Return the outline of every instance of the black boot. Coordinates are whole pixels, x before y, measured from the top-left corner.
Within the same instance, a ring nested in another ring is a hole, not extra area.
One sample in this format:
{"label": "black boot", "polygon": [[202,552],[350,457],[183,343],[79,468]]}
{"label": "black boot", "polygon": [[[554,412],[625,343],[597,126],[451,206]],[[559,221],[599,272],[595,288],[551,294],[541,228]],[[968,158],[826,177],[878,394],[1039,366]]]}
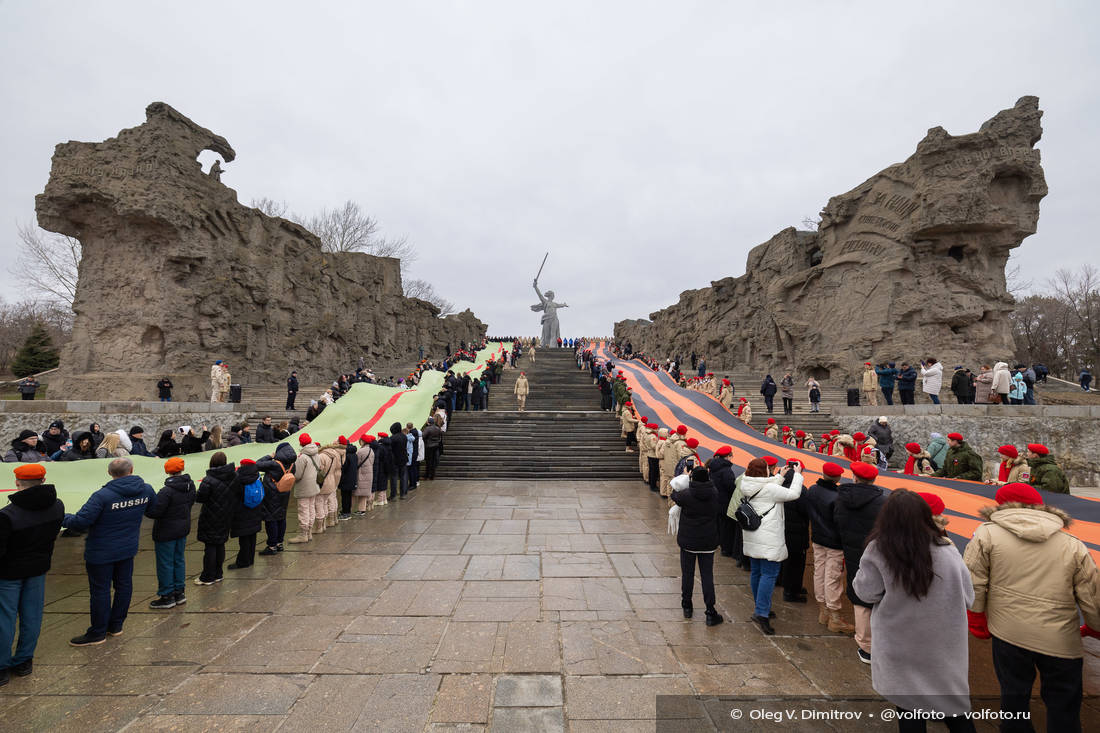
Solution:
{"label": "black boot", "polygon": [[724,619],[713,607],[706,610],[705,615],[706,620],[705,622],[707,627],[719,625],[719,624],[723,623]]}
{"label": "black boot", "polygon": [[775,632],[768,618],[758,616],[755,614],[751,616],[750,620],[756,624],[765,635],[774,635]]}
{"label": "black boot", "polygon": [[682,607],[684,618],[688,619],[692,618],[693,612],[693,607],[689,605]]}

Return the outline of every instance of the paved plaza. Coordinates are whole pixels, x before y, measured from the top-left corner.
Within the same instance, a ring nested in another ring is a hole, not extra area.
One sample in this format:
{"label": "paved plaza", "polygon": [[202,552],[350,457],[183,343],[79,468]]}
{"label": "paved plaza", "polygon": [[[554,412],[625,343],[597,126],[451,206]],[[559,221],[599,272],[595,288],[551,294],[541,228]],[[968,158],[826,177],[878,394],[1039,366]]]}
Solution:
{"label": "paved plaza", "polygon": [[[854,642],[817,625],[817,606],[775,602],[777,636],[766,638],[749,622],[748,574],[723,557],[716,562],[717,600],[726,624],[707,629],[697,591],[695,620],[684,620],[680,608],[678,554],[662,503],[639,482],[566,482],[426,481],[411,497],[329,530],[303,549],[296,545],[243,571],[229,571],[217,586],[197,587],[189,582],[201,565],[201,545],[188,546],[188,604],[168,611],[150,611],[156,583],[149,521],[137,560],[133,606],[123,634],[95,647],[73,648],[66,641],[88,627],[88,590],[81,557],[83,540],[59,539],[48,583],[46,613],[32,677],[14,679],[0,691],[0,727],[6,731],[446,731],[653,731],[657,694],[802,695],[819,698],[872,696],[858,708],[873,712],[889,706],[873,697],[869,667],[857,661]],[[971,639],[971,683],[973,695],[997,695],[988,643]],[[894,730],[895,723],[864,722],[784,722],[786,730]],[[1095,692],[1100,675],[1096,644],[1090,640],[1085,692]],[[778,730],[779,724],[745,720],[732,730]],[[700,720],[684,720],[675,730],[709,730]],[[1098,713],[1096,701],[1086,700],[1086,720]]]}

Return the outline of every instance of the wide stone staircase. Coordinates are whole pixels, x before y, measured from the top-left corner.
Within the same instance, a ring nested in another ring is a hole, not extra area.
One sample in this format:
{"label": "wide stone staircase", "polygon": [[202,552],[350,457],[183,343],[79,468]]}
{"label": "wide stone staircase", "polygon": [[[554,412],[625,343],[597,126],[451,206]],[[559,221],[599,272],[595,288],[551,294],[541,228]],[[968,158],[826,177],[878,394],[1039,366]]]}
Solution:
{"label": "wide stone staircase", "polygon": [[242,409],[248,412],[254,424],[265,416],[270,416],[274,424],[289,420],[293,417],[304,418],[312,400],[317,399],[332,384],[300,384],[294,411],[285,410],[287,393],[285,383],[276,385],[242,385]]}
{"label": "wide stone staircase", "polygon": [[[491,387],[488,411],[457,413],[449,426],[437,475],[440,479],[639,479],[637,454],[625,452],[618,418],[599,409],[600,396],[587,372],[578,370],[572,351],[567,349],[539,349],[534,365],[524,356],[517,369],[506,368],[501,383]],[[525,412],[517,412],[513,390],[520,370],[526,371],[531,390]]]}

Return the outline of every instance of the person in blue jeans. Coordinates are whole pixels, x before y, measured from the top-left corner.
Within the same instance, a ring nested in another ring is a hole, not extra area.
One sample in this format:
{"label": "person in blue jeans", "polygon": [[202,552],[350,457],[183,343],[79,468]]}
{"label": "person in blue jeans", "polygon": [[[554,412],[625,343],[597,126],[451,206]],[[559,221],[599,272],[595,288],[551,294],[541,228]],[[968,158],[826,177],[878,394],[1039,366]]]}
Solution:
{"label": "person in blue jeans", "polygon": [[62,526],[68,529],[87,530],[84,556],[89,582],[91,624],[85,634],[71,639],[69,645],[82,646],[104,643],[107,635],[117,636],[122,634],[132,595],[133,560],[138,550],[140,528],[146,506],[157,498],[151,486],[138,476],[133,475],[133,464],[129,458],[116,458],[109,463],[108,470],[111,480],[93,494],[76,514],[66,514]]}
{"label": "person in blue jeans", "polygon": [[167,476],[164,487],[158,492],[155,500],[146,505],[145,516],[154,519],[152,538],[154,542],[158,583],[158,598],[150,603],[151,609],[167,609],[186,603],[184,589],[186,576],[184,551],[191,526],[192,508],[196,500],[196,490],[194,482],[184,471],[185,463],[181,457],[172,457],[163,464]]}
{"label": "person in blue jeans", "polygon": [[803,479],[801,465],[795,462],[783,468],[781,473],[770,475],[769,464],[763,458],[755,458],[749,462],[730,505],[740,506],[741,500],[746,500],[759,518],[759,526],[753,530],[743,525],[743,554],[751,560],[750,586],[755,600],[754,612],[750,619],[767,635],[775,635],[770,622],[772,596],[782,562],[789,556],[786,545],[784,503],[798,499],[802,494]]}
{"label": "person in blue jeans", "polygon": [[[45,577],[50,568],[54,545],[64,517],[64,505],[57,497],[54,486],[45,483],[46,469],[40,462],[18,466],[14,470],[16,491],[8,495],[8,503],[0,512],[0,686],[7,685],[11,674],[26,676],[33,672],[33,658],[42,623],[45,592]],[[18,626],[18,644],[13,655],[12,648]]]}

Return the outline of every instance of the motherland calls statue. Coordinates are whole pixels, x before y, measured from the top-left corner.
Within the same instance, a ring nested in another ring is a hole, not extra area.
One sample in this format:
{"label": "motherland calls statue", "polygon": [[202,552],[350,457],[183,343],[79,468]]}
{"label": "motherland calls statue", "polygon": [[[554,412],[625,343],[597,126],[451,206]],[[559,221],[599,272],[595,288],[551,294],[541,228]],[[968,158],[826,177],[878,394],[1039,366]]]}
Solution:
{"label": "motherland calls statue", "polygon": [[568,307],[566,303],[554,303],[554,292],[549,290],[544,294],[539,290],[536,277],[533,284],[535,291],[540,299],[540,304],[530,306],[531,310],[537,312],[545,312],[540,321],[542,325],[541,340],[542,345],[549,347],[555,346],[560,335],[560,328],[556,309]]}

